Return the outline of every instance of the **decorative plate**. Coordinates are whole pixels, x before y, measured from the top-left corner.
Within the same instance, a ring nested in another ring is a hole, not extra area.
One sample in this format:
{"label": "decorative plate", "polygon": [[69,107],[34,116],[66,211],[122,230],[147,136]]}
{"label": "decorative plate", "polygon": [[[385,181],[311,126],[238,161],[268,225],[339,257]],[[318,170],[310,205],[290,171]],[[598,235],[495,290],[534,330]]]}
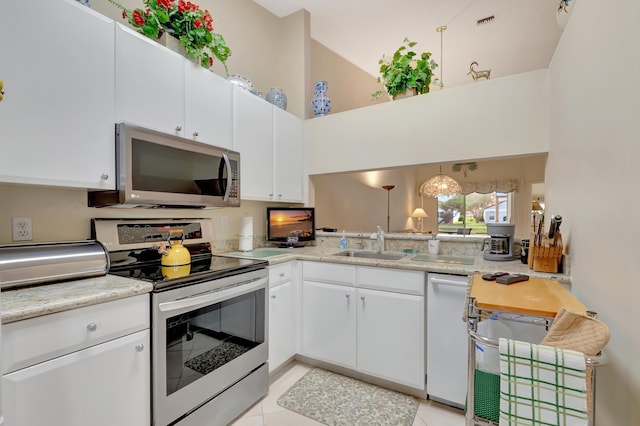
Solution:
{"label": "decorative plate", "polygon": [[237,74],[230,74],[228,75],[227,80],[236,85],[248,91],[252,91],[253,89],[253,85],[252,81],[245,77],[241,75]]}

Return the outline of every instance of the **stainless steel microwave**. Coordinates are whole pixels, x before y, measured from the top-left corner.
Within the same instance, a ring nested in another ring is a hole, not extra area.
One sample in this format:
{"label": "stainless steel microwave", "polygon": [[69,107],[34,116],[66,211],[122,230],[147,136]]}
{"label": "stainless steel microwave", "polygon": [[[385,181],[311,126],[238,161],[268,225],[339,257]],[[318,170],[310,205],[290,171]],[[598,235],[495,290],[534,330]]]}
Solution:
{"label": "stainless steel microwave", "polygon": [[90,191],[88,195],[90,207],[118,206],[125,207],[186,207],[195,208],[218,207],[240,207],[240,154],[234,151],[206,144],[124,123],[118,123],[115,130],[116,148],[116,171],[117,177],[115,190]]}

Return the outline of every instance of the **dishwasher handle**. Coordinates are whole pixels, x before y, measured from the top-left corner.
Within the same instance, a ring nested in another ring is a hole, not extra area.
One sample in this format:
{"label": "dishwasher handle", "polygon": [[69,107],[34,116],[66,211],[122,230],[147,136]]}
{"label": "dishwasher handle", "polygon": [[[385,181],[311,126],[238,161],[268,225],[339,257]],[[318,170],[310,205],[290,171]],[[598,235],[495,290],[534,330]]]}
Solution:
{"label": "dishwasher handle", "polygon": [[467,288],[468,284],[465,278],[465,281],[460,281],[449,279],[437,278],[433,277],[435,278],[429,278],[429,282],[433,284],[442,285],[447,285]]}

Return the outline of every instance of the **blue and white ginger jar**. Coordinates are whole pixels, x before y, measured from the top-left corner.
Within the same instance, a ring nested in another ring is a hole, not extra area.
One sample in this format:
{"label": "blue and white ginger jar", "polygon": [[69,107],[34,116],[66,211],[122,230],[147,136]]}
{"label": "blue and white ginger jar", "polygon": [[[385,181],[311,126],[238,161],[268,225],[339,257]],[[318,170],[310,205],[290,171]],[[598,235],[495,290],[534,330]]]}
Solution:
{"label": "blue and white ginger jar", "polygon": [[267,101],[279,107],[285,111],[287,107],[287,98],[284,92],[279,88],[272,88],[267,94],[265,98]]}

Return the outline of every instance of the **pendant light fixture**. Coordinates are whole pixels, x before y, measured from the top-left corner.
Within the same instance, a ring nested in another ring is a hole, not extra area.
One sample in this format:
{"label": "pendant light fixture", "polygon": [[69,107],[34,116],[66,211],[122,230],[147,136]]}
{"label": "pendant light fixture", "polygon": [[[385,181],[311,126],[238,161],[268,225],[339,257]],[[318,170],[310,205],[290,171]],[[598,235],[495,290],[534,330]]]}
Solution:
{"label": "pendant light fixture", "polygon": [[461,192],[461,188],[458,182],[452,178],[443,174],[440,165],[440,172],[434,177],[423,183],[420,187],[420,194],[431,197],[446,196],[451,196],[459,194]]}

